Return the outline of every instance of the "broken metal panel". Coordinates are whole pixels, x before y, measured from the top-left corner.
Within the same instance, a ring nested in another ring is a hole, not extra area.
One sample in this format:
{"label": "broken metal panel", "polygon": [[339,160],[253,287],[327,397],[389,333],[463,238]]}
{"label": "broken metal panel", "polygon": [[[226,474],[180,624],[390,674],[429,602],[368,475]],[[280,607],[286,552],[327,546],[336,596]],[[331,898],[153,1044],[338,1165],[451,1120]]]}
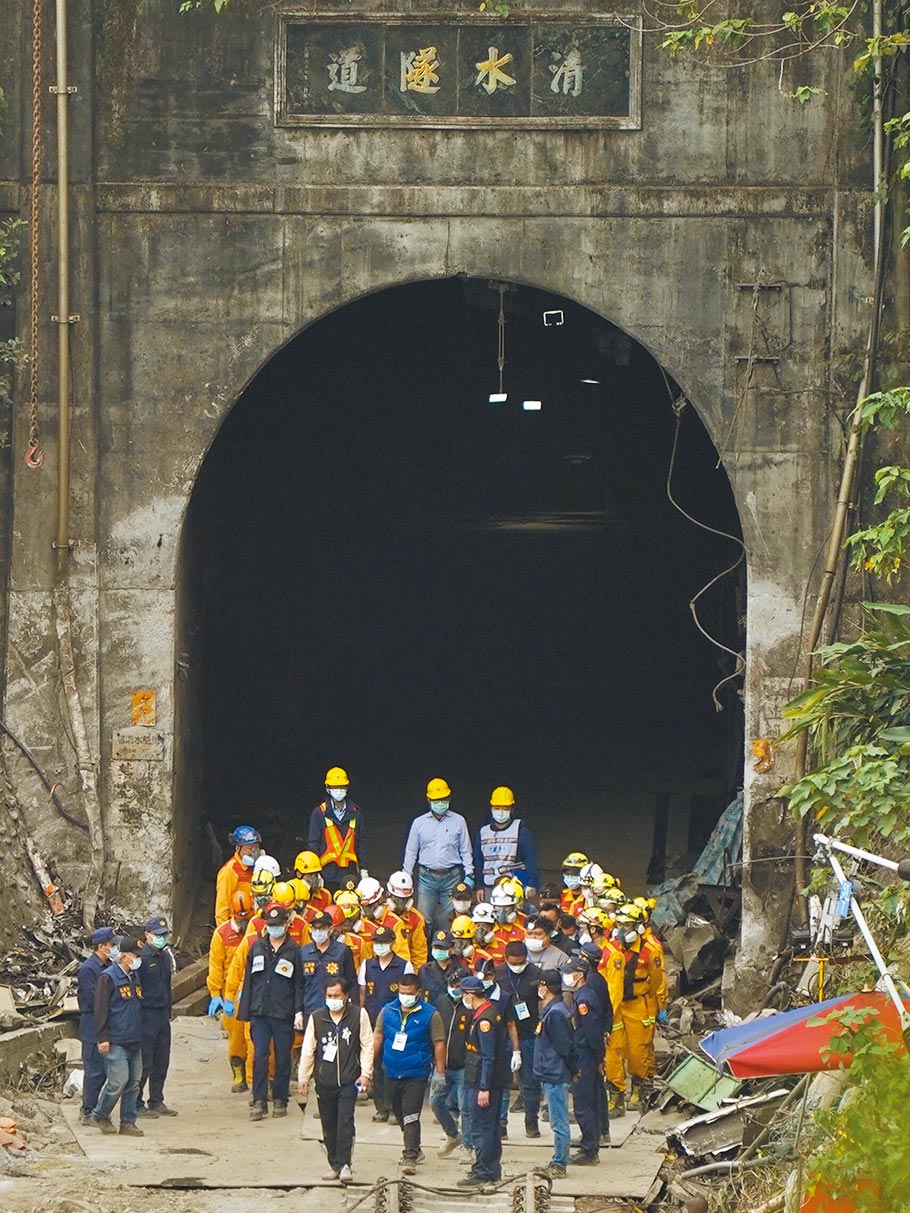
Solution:
{"label": "broken metal panel", "polygon": [[785,1088],[778,1088],[770,1092],[737,1100],[714,1111],[681,1123],[667,1135],[668,1142],[691,1158],[718,1159],[737,1151],[743,1143],[749,1123],[753,1118],[754,1110],[761,1108],[768,1110],[778,1105],[790,1092]]}
{"label": "broken metal panel", "polygon": [[686,1101],[708,1111],[718,1110],[725,1100],[733,1096],[742,1085],[740,1081],[727,1075],[718,1073],[717,1069],[695,1056],[690,1056],[677,1067],[666,1080],[669,1087]]}

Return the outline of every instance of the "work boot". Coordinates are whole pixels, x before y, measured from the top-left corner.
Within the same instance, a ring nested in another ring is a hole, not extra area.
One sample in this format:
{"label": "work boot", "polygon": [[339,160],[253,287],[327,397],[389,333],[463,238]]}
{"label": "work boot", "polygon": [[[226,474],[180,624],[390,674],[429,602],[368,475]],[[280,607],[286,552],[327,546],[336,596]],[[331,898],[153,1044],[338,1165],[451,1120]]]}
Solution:
{"label": "work boot", "polygon": [[456,1135],[455,1137],[447,1137],[445,1144],[440,1149],[437,1154],[437,1157],[442,1158],[448,1157],[457,1147],[461,1145],[461,1137]]}
{"label": "work boot", "polygon": [[416,1160],[408,1158],[403,1155],[401,1161],[400,1170],[402,1175],[412,1175],[416,1174]]}
{"label": "work boot", "polygon": [[244,1060],[239,1057],[233,1056],[229,1059],[233,1076],[233,1084],[231,1088],[232,1093],[244,1092],[248,1090],[248,1085],[246,1079]]}
{"label": "work boot", "polygon": [[540,1138],[541,1134],[538,1124],[535,1122],[525,1122],[525,1136],[528,1138]]}
{"label": "work boot", "polygon": [[287,1116],[288,1110],[288,1101],[275,1101],[272,1112],[273,1118],[283,1117]]}
{"label": "work boot", "polygon": [[265,1118],[268,1113],[268,1104],[264,1101],[255,1101],[252,1105],[250,1113],[250,1119],[254,1121],[258,1121]]}
{"label": "work boot", "polygon": [[570,1163],[574,1165],[595,1165],[600,1162],[598,1154],[589,1154],[580,1150],[569,1159]]}
{"label": "work boot", "polygon": [[144,1137],[144,1131],[139,1128],[135,1122],[128,1122],[120,1124],[119,1135],[127,1135],[140,1137]]}
{"label": "work boot", "polygon": [[137,1106],[137,1117],[153,1119],[158,1118],[160,1114],[159,1110],[150,1107],[146,1105]]}
{"label": "work boot", "polygon": [[109,1118],[101,1118],[92,1116],[92,1121],[100,1130],[103,1134],[116,1134],[118,1131]]}
{"label": "work boot", "polygon": [[624,1117],[626,1113],[625,1098],[625,1092],[614,1088],[610,1092],[608,1108],[611,1120]]}
{"label": "work boot", "polygon": [[177,1111],[162,1102],[154,1107],[155,1115],[167,1117],[174,1117],[178,1115]]}
{"label": "work boot", "polygon": [[87,1126],[93,1124],[92,1116],[91,1112],[80,1111],[78,1122],[80,1126]]}
{"label": "work boot", "polygon": [[543,1174],[553,1179],[566,1178],[567,1174],[565,1166],[553,1163],[551,1163],[543,1170]]}

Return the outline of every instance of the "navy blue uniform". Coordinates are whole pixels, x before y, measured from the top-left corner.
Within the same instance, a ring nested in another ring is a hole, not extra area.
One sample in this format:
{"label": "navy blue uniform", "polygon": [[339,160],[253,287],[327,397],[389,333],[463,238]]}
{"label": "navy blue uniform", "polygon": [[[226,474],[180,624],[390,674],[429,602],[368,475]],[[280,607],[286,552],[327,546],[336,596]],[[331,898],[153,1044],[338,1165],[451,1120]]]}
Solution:
{"label": "navy blue uniform", "polygon": [[157,949],[147,942],[141,950],[142,1010],[142,1073],[139,1095],[139,1108],[143,1106],[143,1099],[146,1083],[148,1083],[148,1108],[152,1110],[164,1102],[163,1089],[169,1066],[171,1045],[171,1013],[172,1001],[171,986],[175,963],[170,948]]}
{"label": "navy blue uniform", "polygon": [[[577,1070],[573,1083],[573,1102],[575,1114],[581,1133],[581,1153],[595,1158],[599,1152],[601,1136],[608,1128],[608,1117],[603,1070],[606,1031],[603,1006],[590,985],[584,984],[573,992]],[[612,1008],[609,1000],[606,1005],[610,1008],[610,1019],[612,1027]]]}
{"label": "navy blue uniform", "polygon": [[[466,1041],[465,1082],[470,1098],[470,1110],[475,1147],[475,1161],[469,1176],[497,1182],[501,1177],[502,1141],[499,1130],[499,1117],[503,1094],[511,1079],[509,1058],[511,1050],[508,1043],[503,1004],[486,1000],[472,1012]],[[478,1097],[481,1091],[489,1093],[487,1106],[481,1106]]]}
{"label": "navy blue uniform", "polygon": [[325,950],[321,951],[314,942],[301,946],[299,950],[304,982],[304,1012],[308,1016],[325,1004],[325,987],[327,979],[344,977],[351,989],[356,983],[356,974],[351,949],[340,940],[333,940]]}
{"label": "navy blue uniform", "polygon": [[89,1115],[97,1103],[99,1094],[105,1080],[105,1069],[103,1057],[98,1050],[94,1021],[95,993],[99,976],[111,963],[99,957],[94,951],[79,968],[77,975],[77,1000],[80,1013],[79,1026],[79,1036],[82,1043],[83,1077],[82,1106],[83,1114]]}
{"label": "navy blue uniform", "polygon": [[250,1033],[254,1048],[253,1063],[253,1102],[261,1106],[267,1104],[268,1086],[268,1067],[270,1047],[274,1042],[275,1061],[273,1095],[276,1104],[288,1103],[295,1015],[303,1009],[305,995],[302,956],[303,950],[286,934],[277,949],[268,935],[251,944],[247,958],[240,1001],[237,1011],[238,1020],[250,1023]]}

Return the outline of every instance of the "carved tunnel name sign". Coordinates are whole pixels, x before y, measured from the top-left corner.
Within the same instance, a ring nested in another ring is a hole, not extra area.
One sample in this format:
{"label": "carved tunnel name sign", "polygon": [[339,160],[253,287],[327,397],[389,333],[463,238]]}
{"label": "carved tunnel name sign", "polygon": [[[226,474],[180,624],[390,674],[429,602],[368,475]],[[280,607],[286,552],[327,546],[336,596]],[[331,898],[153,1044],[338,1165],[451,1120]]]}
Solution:
{"label": "carved tunnel name sign", "polygon": [[641,60],[641,23],[638,17],[540,17],[509,21],[447,16],[407,19],[334,16],[303,17],[287,14],[280,17],[276,53],[276,121],[285,126],[425,127],[640,128]]}

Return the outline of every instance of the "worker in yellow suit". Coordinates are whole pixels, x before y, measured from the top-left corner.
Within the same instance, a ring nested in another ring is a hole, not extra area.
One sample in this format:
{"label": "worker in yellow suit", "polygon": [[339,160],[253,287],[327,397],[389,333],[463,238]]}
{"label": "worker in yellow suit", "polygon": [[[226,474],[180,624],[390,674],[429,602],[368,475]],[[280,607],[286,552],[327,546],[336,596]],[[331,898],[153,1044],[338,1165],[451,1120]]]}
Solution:
{"label": "worker in yellow suit", "polygon": [[605,1072],[611,1088],[610,1115],[617,1119],[626,1113],[626,1069],[631,1079],[630,1107],[640,1105],[642,1086],[650,1082],[655,1070],[653,1038],[658,1011],[658,994],[663,978],[663,962],[657,951],[643,939],[644,917],[640,907],[630,903],[618,908],[615,918],[614,937],[605,949],[599,970],[607,982],[614,1013],[614,1025],[607,1045]]}
{"label": "worker in yellow suit", "polygon": [[[416,974],[428,960],[428,944],[425,917],[413,904],[413,878],[405,871],[395,871],[390,877],[386,886],[389,896],[388,906],[393,915],[399,918],[402,925],[401,930],[408,944],[410,962]],[[384,925],[395,927],[392,923],[384,922]]]}
{"label": "worker in yellow suit", "polygon": [[236,827],[229,839],[234,846],[234,855],[220,868],[216,879],[215,924],[219,926],[228,921],[232,914],[231,903],[232,895],[241,884],[249,887],[256,859],[261,851],[261,837],[258,831],[247,825]]}
{"label": "worker in yellow suit", "polygon": [[227,1035],[229,1060],[233,1076],[232,1093],[248,1090],[245,1072],[247,1049],[244,1027],[235,1017],[233,1003],[229,1012],[225,1007],[225,999],[227,975],[232,960],[244,938],[248,921],[252,916],[254,907],[252,895],[247,887],[241,886],[234,891],[231,900],[231,914],[228,921],[215,928],[210,945],[207,984],[210,995],[208,1015],[213,1016],[222,1011],[221,1024]]}
{"label": "worker in yellow suit", "polygon": [[656,900],[652,898],[636,897],[633,904],[640,907],[643,913],[646,926],[643,937],[646,943],[659,955],[661,963],[661,976],[660,987],[657,994],[658,1004],[658,1023],[663,1024],[667,1022],[666,1010],[668,1001],[668,986],[666,973],[664,945],[654,931],[651,925],[651,913],[656,907]]}

